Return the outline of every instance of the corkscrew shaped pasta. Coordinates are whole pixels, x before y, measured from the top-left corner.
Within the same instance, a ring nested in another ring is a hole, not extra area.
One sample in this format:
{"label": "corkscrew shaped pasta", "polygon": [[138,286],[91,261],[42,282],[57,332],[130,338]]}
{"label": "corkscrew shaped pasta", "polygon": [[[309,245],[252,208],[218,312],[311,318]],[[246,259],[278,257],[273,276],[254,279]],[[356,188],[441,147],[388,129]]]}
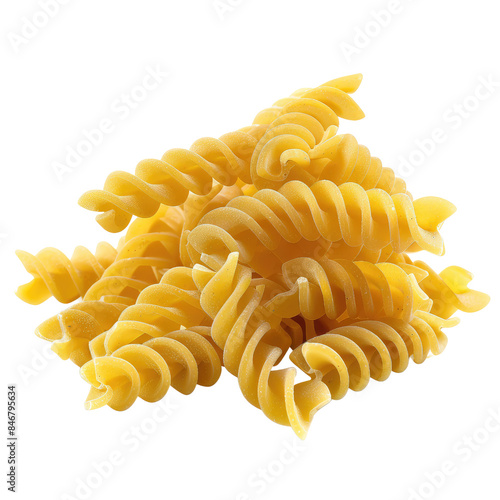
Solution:
{"label": "corkscrew shaped pasta", "polygon": [[430,298],[433,304],[431,311],[434,314],[443,318],[449,318],[458,310],[465,312],[476,312],[486,307],[490,300],[489,296],[485,293],[469,289],[468,285],[473,278],[472,273],[458,266],[449,266],[440,273],[436,273],[429,265],[422,261],[417,261],[413,262],[407,254],[403,254],[401,258],[404,259],[404,264],[415,266],[424,271],[427,275],[420,283],[421,287]]}
{"label": "corkscrew shaped pasta", "polygon": [[82,246],[76,248],[70,260],[60,251],[54,248],[46,248],[42,250],[35,256],[27,252],[18,250],[16,253],[26,269],[33,277],[32,281],[18,288],[16,295],[24,301],[33,305],[39,305],[53,296],[60,302],[69,303],[83,296],[94,283],[99,280],[105,271],[116,259],[117,252],[109,243],[101,242],[97,247],[95,255]]}
{"label": "corkscrew shaped pasta", "polygon": [[231,253],[225,263],[216,271],[198,264],[194,266],[193,277],[201,292],[200,304],[213,320],[211,334],[214,341],[223,351],[224,365],[230,373],[238,377],[240,387],[246,399],[252,404],[263,411],[266,416],[279,424],[291,426],[300,437],[304,438],[315,412],[331,400],[327,385],[319,380],[311,380],[294,385],[296,371],[292,368],[273,370],[274,365],[279,361],[290,345],[291,340],[287,333],[275,323],[275,319],[261,304],[264,289],[264,285],[252,286],[252,270],[239,264],[237,253]]}
{"label": "corkscrew shaped pasta", "polygon": [[438,230],[444,220],[456,211],[454,205],[444,199],[433,197],[423,198],[413,201],[405,194],[390,195],[379,189],[364,190],[359,184],[349,183],[338,186],[329,181],[319,181],[310,187],[299,181],[289,181],[277,191],[267,189],[259,191],[252,196],[240,196],[230,201],[226,207],[215,209],[203,217],[198,226],[189,233],[188,248],[193,262],[199,262],[200,255],[204,253],[221,262],[232,252],[239,251],[242,264],[247,264],[264,277],[276,272],[282,263],[297,257],[306,256],[321,257],[328,248],[327,244],[342,241],[349,247],[359,248],[363,246],[372,251],[379,251],[389,246],[396,252],[424,249],[439,255],[444,254],[444,245]]}
{"label": "corkscrew shaped pasta", "polygon": [[180,264],[179,249],[179,236],[184,218],[178,209],[164,207],[151,219],[138,219],[131,225],[126,235],[120,242],[116,259],[103,275],[87,292],[81,302],[42,323],[35,332],[39,337],[52,342],[52,349],[63,359],[70,359],[80,367],[91,358],[89,342],[97,336],[110,329],[127,306],[134,304],[140,292],[152,284],[158,283],[167,269]]}
{"label": "corkscrew shaped pasta", "polygon": [[305,88],[297,90],[289,97],[283,98],[275,102],[273,106],[258,113],[253,122],[254,125],[269,125],[279,117],[290,112],[297,112],[313,116],[322,124],[323,130],[327,130],[331,125],[339,126],[339,116],[353,120],[364,118],[364,114],[348,94],[354,93],[359,87],[362,81],[362,74],[354,74],[331,80],[315,88]]}
{"label": "corkscrew shaped pasta", "polygon": [[252,153],[265,127],[257,125],[251,128],[226,134],[219,139],[203,138],[195,142],[189,150],[173,149],[166,152],[160,160],[144,160],[138,164],[134,175],[125,172],[117,171],[109,175],[102,190],[88,191],[79,200],[80,205],[90,210],[101,212],[97,217],[97,221],[105,229],[111,232],[119,232],[128,225],[133,214],[141,218],[153,216],[161,205],[178,206],[185,202],[190,192],[202,196],[211,192],[214,182],[227,186],[234,185],[239,177],[246,183],[251,182],[249,165]]}
{"label": "corkscrew shaped pasta", "polygon": [[171,385],[182,394],[191,394],[197,385],[210,386],[216,383],[221,373],[221,364],[219,355],[209,340],[210,334],[210,327],[192,327],[194,328],[172,331],[158,338],[152,338],[141,344],[124,345],[109,355],[96,357],[87,362],[81,369],[81,377],[92,386],[84,407],[94,409],[107,405],[116,410],[125,410],[131,406],[138,397],[151,403],[162,399]]}
{"label": "corkscrew shaped pasta", "polygon": [[118,321],[106,332],[90,341],[90,349],[93,359],[83,366],[81,372],[83,378],[92,385],[86,405],[90,410],[107,404],[114,409],[123,410],[129,407],[138,397],[151,402],[163,397],[171,384],[182,393],[188,394],[194,390],[196,384],[211,385],[219,378],[221,370],[220,352],[210,339],[210,328],[201,324],[211,322],[200,306],[199,299],[200,294],[192,279],[192,268],[178,267],[170,270],[164,275],[160,284],[150,286],[139,295],[137,303],[123,311]]}
{"label": "corkscrew shaped pasta", "polygon": [[442,329],[458,325],[458,319],[444,319],[427,312],[417,311],[411,322],[406,322],[400,319],[388,318],[377,321],[373,320],[357,321],[341,324],[330,332],[311,339],[295,349],[290,356],[291,360],[302,370],[316,380],[320,380],[328,386],[332,399],[337,400],[343,398],[349,389],[359,391],[365,388],[371,378],[380,381],[386,380],[392,371],[402,373],[408,366],[410,357],[417,363],[423,363],[431,351],[435,356],[443,351],[447,343],[447,339]]}
{"label": "corkscrew shaped pasta", "polygon": [[366,262],[353,262],[345,260],[316,260],[304,257],[291,260],[284,264],[282,270],[288,291],[277,294],[264,306],[279,316],[285,318],[291,318],[300,315],[307,320],[316,320],[326,315],[328,318],[340,320],[344,316],[351,318],[367,318],[374,319],[382,317],[398,318],[408,322],[418,310],[430,310],[432,305],[431,301],[418,285],[417,279],[421,281],[428,274],[415,266],[388,263],[374,264]]}
{"label": "corkscrew shaped pasta", "polygon": [[288,180],[299,180],[309,185],[315,181],[328,160],[315,152],[317,146],[322,152],[325,148],[320,144],[327,144],[337,132],[339,123],[338,116],[348,119],[355,120],[363,118],[364,114],[356,103],[342,88],[356,89],[361,81],[361,75],[354,75],[341,79],[333,80],[314,89],[304,89],[289,98],[279,101],[279,105],[258,115],[254,123],[269,123],[268,129],[256,147],[252,156],[251,167],[252,182],[257,189],[278,189]]}

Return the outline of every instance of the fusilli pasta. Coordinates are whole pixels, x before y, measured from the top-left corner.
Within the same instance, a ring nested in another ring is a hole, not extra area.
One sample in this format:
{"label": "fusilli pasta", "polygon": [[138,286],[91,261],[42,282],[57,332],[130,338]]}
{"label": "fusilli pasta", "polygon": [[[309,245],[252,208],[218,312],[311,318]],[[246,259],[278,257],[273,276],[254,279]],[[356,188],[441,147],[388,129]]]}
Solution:
{"label": "fusilli pasta", "polygon": [[[223,365],[238,381],[243,396],[273,421],[290,427],[303,439],[316,412],[333,399],[342,399],[349,389],[362,391],[371,378],[381,381],[406,369],[411,357],[416,364],[443,351],[448,341],[442,330],[457,325],[456,311],[475,312],[486,306],[490,297],[468,287],[473,275],[459,266],[450,266],[438,274],[425,263],[411,258],[411,252],[426,251],[443,256],[445,247],[439,230],[456,206],[436,196],[413,199],[404,182],[350,134],[337,135],[340,119],[357,120],[365,116],[351,96],[361,83],[361,75],[351,75],[298,91],[256,115],[253,124],[218,138],[198,139],[189,150],[171,149],[160,159],[140,162],[134,175],[117,171],[108,176],[103,190],[85,192],[79,204],[98,213],[97,221],[110,232],[122,231],[136,215],[116,249],[102,242],[94,255],[79,246],[70,260],[56,249],[44,249],[35,256],[22,252],[17,253],[34,279],[18,289],[19,297],[36,305],[52,296],[65,303],[83,299],[39,326],[36,335],[52,342],[52,349],[63,359],[72,359],[91,388],[84,407],[91,409],[108,406],[118,411],[127,409],[139,398],[151,403],[163,398],[171,385],[183,394],[190,394],[197,385],[211,386],[219,379]],[[280,365],[290,348],[293,368]],[[298,382],[297,368],[310,378]]]}

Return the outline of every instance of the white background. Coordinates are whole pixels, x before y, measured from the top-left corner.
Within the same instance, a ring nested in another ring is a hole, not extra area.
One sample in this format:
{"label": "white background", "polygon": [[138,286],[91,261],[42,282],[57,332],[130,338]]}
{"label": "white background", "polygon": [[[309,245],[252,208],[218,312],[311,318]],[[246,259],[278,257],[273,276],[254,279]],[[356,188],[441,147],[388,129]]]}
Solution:
{"label": "white background", "polygon": [[[498,10],[492,0],[402,0],[384,27],[375,14],[399,4],[387,1],[222,0],[217,9],[212,0],[67,1],[47,23],[23,39],[23,27],[41,11],[37,0],[2,2],[0,18],[1,40],[1,150],[0,215],[2,286],[4,397],[7,383],[19,384],[19,456],[18,499],[84,498],[77,485],[90,479],[93,486],[88,498],[162,498],[214,500],[328,498],[383,500],[417,498],[456,499],[499,498],[500,430],[483,431],[489,412],[500,412],[499,372],[498,273],[499,136],[500,88]],[[14,294],[16,287],[30,279],[13,253],[17,247],[34,253],[46,246],[55,246],[70,254],[78,243],[94,249],[98,240],[118,241],[95,223],[93,214],[77,206],[77,198],[88,189],[101,187],[108,173],[118,169],[132,172],[139,159],[158,156],[171,147],[188,147],[198,137],[219,135],[249,124],[257,112],[292,91],[360,71],[365,77],[355,98],[367,115],[361,122],[341,122],[341,132],[351,132],[388,166],[400,170],[403,158],[418,159],[411,173],[406,167],[406,178],[414,196],[435,195],[454,201],[459,211],[442,227],[448,253],[443,258],[424,257],[438,270],[455,263],[475,272],[473,287],[491,294],[492,301],[484,311],[473,315],[459,314],[461,325],[448,331],[450,342],[445,352],[382,383],[372,381],[364,392],[351,394],[319,412],[304,444],[289,429],[272,423],[240,396],[236,380],[225,373],[213,388],[199,388],[187,398],[171,391],[164,400],[175,407],[166,421],[156,423],[166,410],[139,400],[128,412],[117,413],[107,408],[87,413],[82,407],[88,389],[73,364],[51,357],[45,343],[31,333],[40,322],[64,307],[52,300],[36,308],[19,301]],[[58,179],[53,170],[53,162],[63,162],[68,145],[73,147],[105,117],[113,121],[114,129],[73,171]],[[133,110],[117,112],[115,101],[141,83],[148,69],[158,66],[170,75]],[[429,139],[438,127],[447,137],[423,159],[415,142]],[[109,460],[110,456],[122,458],[108,477],[100,481],[93,464]],[[497,81],[489,96],[478,103],[472,98],[481,79]],[[146,431],[140,444],[130,437],[135,425]],[[437,472],[449,461],[455,473],[443,479]],[[457,113],[464,101],[471,112],[461,119]],[[427,476],[441,477],[442,486],[432,486]],[[480,445],[463,441],[467,434],[481,440]],[[283,452],[288,446],[296,450],[295,455]],[[346,56],[347,44],[357,53]]]}

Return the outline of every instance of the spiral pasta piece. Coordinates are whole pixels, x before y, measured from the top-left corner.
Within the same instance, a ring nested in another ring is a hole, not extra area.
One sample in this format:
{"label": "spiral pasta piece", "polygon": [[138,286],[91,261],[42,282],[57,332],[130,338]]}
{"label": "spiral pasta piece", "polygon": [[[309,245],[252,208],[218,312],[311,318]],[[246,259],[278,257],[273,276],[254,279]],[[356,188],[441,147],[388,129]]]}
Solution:
{"label": "spiral pasta piece", "polygon": [[357,104],[347,95],[355,92],[359,87],[362,81],[362,74],[354,74],[328,81],[316,88],[307,88],[299,89],[290,96],[276,101],[273,106],[258,113],[253,123],[260,125],[269,125],[282,115],[291,112],[298,112],[314,116],[321,124],[325,131],[332,125],[339,126],[338,116],[353,120],[364,118],[364,114]]}
{"label": "spiral pasta piece", "polygon": [[441,328],[449,328],[459,323],[457,319],[445,320],[427,312],[417,311],[413,319],[409,323],[399,319],[389,318],[378,321],[373,320],[357,321],[339,325],[330,332],[311,339],[295,349],[289,358],[304,372],[327,385],[332,399],[337,400],[343,398],[349,389],[359,391],[365,388],[371,378],[380,381],[386,380],[392,371],[399,373],[407,368],[410,357],[417,363],[422,363],[431,351],[435,356],[444,350],[447,339]]}
{"label": "spiral pasta piece", "polygon": [[88,289],[82,301],[42,323],[35,332],[39,337],[52,342],[52,349],[63,359],[70,359],[80,367],[91,358],[89,344],[94,338],[111,328],[125,308],[134,304],[141,291],[160,281],[166,270],[180,264],[179,241],[183,220],[182,214],[175,208],[164,207],[150,219],[137,219],[130,227],[126,235],[120,242],[115,262],[104,272],[102,277]]}
{"label": "spiral pasta piece", "polygon": [[240,196],[230,201],[226,207],[213,210],[204,217],[188,237],[189,250],[193,262],[199,262],[199,256],[204,253],[223,262],[230,252],[238,251],[242,262],[249,265],[262,276],[267,276],[284,262],[297,257],[312,255],[320,259],[329,243],[342,241],[349,247],[359,248],[363,246],[372,251],[379,251],[389,246],[396,252],[424,249],[437,254],[444,254],[444,245],[438,230],[444,220],[456,211],[454,205],[444,199],[433,197],[422,198],[413,202],[406,194],[391,195],[379,189],[365,190],[357,184],[349,183],[338,186],[329,181],[319,181],[310,187],[299,181],[289,181],[278,191],[268,189],[259,191],[253,196]]}
{"label": "spiral pasta piece", "polygon": [[32,281],[18,288],[16,295],[24,301],[33,305],[41,304],[52,296],[62,303],[70,303],[79,298],[84,296],[87,291],[103,274],[116,258],[117,252],[109,243],[101,242],[97,247],[95,255],[83,246],[77,247],[70,259],[57,249],[48,247],[42,250],[35,256],[27,252],[18,250],[16,254],[26,269],[33,277]]}
{"label": "spiral pasta piece", "polygon": [[219,356],[213,346],[206,338],[210,336],[208,327],[195,328],[173,331],[158,338],[153,338],[141,344],[124,345],[109,355],[93,358],[81,367],[81,377],[92,386],[85,404],[86,409],[94,409],[107,405],[116,410],[122,411],[130,407],[138,397],[149,402],[154,402],[163,398],[171,385],[182,394],[191,394],[197,385],[210,386],[216,383],[221,373],[221,364]]}
{"label": "spiral pasta piece", "polygon": [[329,144],[331,139],[337,132],[339,121],[338,116],[353,120],[363,119],[364,114],[359,107],[343,88],[351,91],[356,89],[361,80],[361,75],[353,75],[342,79],[333,80],[313,89],[304,89],[297,92],[289,98],[278,101],[277,105],[257,116],[254,123],[268,123],[268,129],[255,148],[250,166],[252,181],[257,189],[279,189],[286,181],[299,180],[309,185],[314,182],[328,161],[326,157],[316,153],[316,149],[324,150],[323,144]]}
{"label": "spiral pasta piece", "polygon": [[[429,297],[432,301],[432,313],[443,318],[449,318],[458,310],[465,312],[476,312],[484,308],[489,303],[490,299],[488,295],[482,292],[469,289],[468,285],[473,278],[472,273],[458,266],[450,266],[446,268],[439,274],[423,261],[417,261],[413,262],[407,254],[403,254],[404,264],[399,263],[400,266],[409,265],[419,268],[424,271],[427,275],[420,283],[421,288]],[[395,260],[395,256],[390,259]]]}
{"label": "spiral pasta piece", "polygon": [[193,270],[193,277],[201,292],[200,304],[213,319],[211,335],[216,344],[223,350],[224,365],[230,373],[238,377],[241,390],[247,400],[256,407],[261,409],[268,418],[283,425],[291,426],[298,435],[303,438],[316,411],[331,400],[327,386],[319,380],[311,380],[294,385],[296,371],[292,368],[273,370],[274,365],[279,361],[290,345],[291,339],[261,304],[264,285],[252,286],[252,273],[250,269],[238,264],[238,253],[231,253],[222,267],[216,271],[197,264]]}
{"label": "spiral pasta piece", "polygon": [[415,274],[420,281],[428,275],[416,267],[407,265],[405,270],[400,266],[390,263],[373,264],[366,262],[353,262],[345,260],[316,260],[304,257],[287,261],[281,269],[289,291],[277,294],[264,306],[285,319],[301,315],[305,320],[316,320],[326,315],[330,319],[340,319],[345,315],[351,318],[374,318],[387,317],[398,318],[408,322],[417,310],[430,310],[432,303],[419,286]]}
{"label": "spiral pasta piece", "polygon": [[238,131],[226,134],[219,139],[203,138],[195,142],[189,150],[173,149],[166,152],[160,160],[144,160],[138,164],[134,175],[125,172],[117,171],[109,175],[102,190],[88,191],[79,200],[80,205],[90,210],[101,212],[97,217],[97,221],[105,229],[111,232],[119,232],[128,225],[133,214],[141,218],[152,217],[162,204],[172,206],[182,205],[190,192],[200,195],[210,194],[214,182],[229,186],[235,184],[238,178],[246,182],[251,182],[249,167],[251,156],[261,134],[262,126],[256,125],[252,130]]}

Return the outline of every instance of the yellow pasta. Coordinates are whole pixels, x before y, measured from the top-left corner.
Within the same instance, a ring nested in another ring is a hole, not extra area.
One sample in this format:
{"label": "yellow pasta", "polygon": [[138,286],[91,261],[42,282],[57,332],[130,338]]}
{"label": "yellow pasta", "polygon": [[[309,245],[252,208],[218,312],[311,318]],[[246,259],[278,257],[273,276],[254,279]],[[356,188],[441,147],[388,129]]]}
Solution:
{"label": "yellow pasta", "polygon": [[[424,271],[427,275],[419,284],[432,301],[432,313],[443,318],[449,318],[458,310],[465,312],[476,312],[482,309],[488,304],[490,299],[487,294],[474,290],[469,289],[468,286],[473,277],[472,273],[458,266],[449,266],[440,273],[436,273],[432,268],[422,261],[412,261],[406,253],[403,258],[405,259],[405,263],[419,268]],[[405,265],[400,263],[401,266]]]}
{"label": "yellow pasta", "polygon": [[[189,234],[188,243],[192,260],[197,262],[202,253],[219,256],[219,261],[224,260],[229,252],[238,251],[243,262],[264,276],[280,267],[281,263],[296,257],[311,255],[321,257],[328,243],[343,241],[349,247],[365,247],[369,250],[380,251],[390,245],[395,252],[423,249],[439,254],[444,254],[444,245],[438,230],[443,221],[455,211],[455,207],[444,199],[432,197],[422,198],[413,202],[406,194],[391,195],[379,189],[364,190],[359,184],[349,183],[338,186],[329,181],[320,181],[309,187],[298,181],[290,181],[277,191],[268,189],[259,191],[253,196],[240,196],[230,201],[226,207],[211,210]],[[335,258],[335,252],[330,257]]]}
{"label": "yellow pasta", "polygon": [[331,80],[321,85],[317,88],[306,88],[298,90],[289,97],[278,100],[273,106],[258,113],[253,123],[260,125],[269,125],[278,117],[289,112],[298,112],[315,116],[325,130],[332,125],[339,126],[338,115],[350,119],[360,119],[364,117],[364,113],[348,95],[355,92],[359,87],[362,81],[362,74],[351,75]]}
{"label": "yellow pasta", "polygon": [[294,350],[290,358],[298,367],[314,379],[320,380],[327,385],[333,400],[343,399],[349,389],[359,391],[365,388],[371,378],[380,381],[386,380],[392,371],[399,373],[407,368],[410,356],[417,363],[423,363],[430,352],[436,355],[443,351],[447,343],[447,338],[441,330],[456,325],[458,320],[445,320],[426,312],[416,312],[412,321],[408,323],[401,320],[392,318],[376,321],[372,320],[358,321],[336,327],[328,333],[312,338]]}
{"label": "yellow pasta", "polygon": [[141,344],[124,345],[109,355],[95,358],[87,362],[81,369],[81,376],[92,386],[85,405],[87,409],[94,409],[107,405],[116,410],[124,410],[131,406],[138,397],[149,402],[159,401],[165,395],[171,385],[182,394],[189,394],[195,389],[196,385],[211,386],[218,380],[221,372],[221,363],[218,353],[206,338],[210,335],[208,326],[174,331],[157,338],[153,338]]}
{"label": "yellow pasta", "polygon": [[200,305],[199,298],[199,292],[193,280],[191,268],[183,267],[176,267],[166,272],[159,284],[147,287],[139,296],[135,304],[127,308],[122,314],[119,321],[106,333],[105,345],[107,353],[111,353],[119,348],[143,338],[154,338],[184,327],[203,326],[210,322]]}
{"label": "yellow pasta", "polygon": [[378,188],[390,194],[407,193],[405,180],[397,177],[392,169],[383,166],[379,159],[371,156],[370,151],[365,146],[359,145],[355,137],[350,134],[346,134],[333,137],[316,148],[309,156],[313,159],[328,159],[316,180],[329,180],[338,185],[348,182],[354,182],[366,189]]}
{"label": "yellow pasta", "polygon": [[325,165],[325,157],[316,153],[317,148],[324,149],[323,144],[329,143],[329,139],[337,133],[340,117],[352,120],[364,118],[364,113],[344,89],[351,91],[356,90],[361,80],[360,75],[353,76],[330,81],[314,89],[302,89],[290,97],[280,101],[272,108],[258,114],[253,123],[268,123],[268,129],[257,145],[250,166],[253,183],[257,189],[278,189],[288,180],[299,180],[309,185],[313,183]]}
{"label": "yellow pasta", "polygon": [[99,280],[103,273],[116,259],[117,251],[110,245],[102,241],[97,247],[95,255],[84,247],[80,246],[76,248],[70,260],[59,250],[52,248],[46,248],[42,250],[35,256],[23,251],[17,251],[16,253],[26,269],[33,277],[32,281],[19,287],[16,293],[19,298],[28,303],[34,305],[41,304],[52,296],[62,303],[70,303],[78,298],[83,297],[92,284]]}
{"label": "yellow pasta", "polygon": [[[255,158],[266,154],[260,150],[273,140],[285,142],[285,157],[282,162],[291,168],[298,162],[294,154],[304,148],[308,150],[325,137],[325,128],[334,127],[326,136],[336,133],[339,115],[348,119],[361,119],[364,115],[357,105],[343,88],[349,91],[358,86],[360,81],[359,74],[344,79],[334,80],[314,89],[305,89],[276,106],[277,118],[270,124],[266,122],[271,113],[257,117],[253,126],[223,136],[219,139],[205,138],[196,141],[189,150],[175,149],[166,152],[160,160],[144,160],[137,165],[135,175],[117,171],[108,177],[102,190],[89,191],[80,198],[80,205],[90,210],[101,212],[97,217],[99,224],[110,232],[117,232],[126,227],[132,216],[145,217],[152,216],[161,204],[173,206],[183,204],[190,192],[200,195],[209,194],[214,182],[229,186],[235,184],[239,179],[246,183],[254,183],[257,188],[268,187],[265,183],[261,186],[256,179],[261,177],[261,162],[253,163]],[[267,170],[265,166],[262,173],[265,180]],[[310,141],[304,141],[303,135]]]}
{"label": "yellow pasta", "polygon": [[131,225],[126,235],[120,242],[115,262],[103,273],[102,277],[89,288],[81,302],[42,323],[35,332],[39,337],[52,342],[52,349],[63,359],[70,359],[80,367],[91,358],[88,342],[108,329],[117,321],[120,314],[127,306],[134,304],[140,292],[152,284],[158,283],[166,270],[180,264],[180,259],[178,247],[183,220],[182,214],[178,209],[165,207],[150,219],[139,219]]}
{"label": "yellow pasta", "polygon": [[263,286],[251,286],[252,276],[251,270],[238,264],[238,253],[231,253],[222,267],[217,272],[198,264],[194,266],[193,276],[198,286],[202,290],[200,302],[204,309],[213,319],[211,336],[223,352],[224,365],[229,372],[238,377],[241,390],[248,401],[262,410],[267,417],[278,423],[291,426],[299,436],[304,436],[315,412],[330,400],[327,386],[320,381],[312,380],[294,385],[295,370],[290,368],[279,370],[271,370],[291,344],[291,339],[267,311],[260,304],[263,293]]}
{"label": "yellow pasta", "polygon": [[252,182],[249,173],[249,164],[252,154],[264,127],[255,125],[254,129],[226,134],[219,139],[203,138],[195,142],[189,150],[173,149],[166,152],[160,160],[144,160],[137,165],[135,175],[119,171],[109,175],[102,190],[89,191],[81,197],[79,203],[86,209],[101,212],[96,219],[102,227],[111,232],[118,232],[125,228],[130,222],[132,215],[143,218],[153,216],[162,204],[174,206],[183,204],[190,192],[200,195],[206,195],[211,191],[214,181],[224,185],[234,185],[239,177],[245,182]]}
{"label": "yellow pasta", "polygon": [[354,262],[343,260],[316,260],[304,257],[289,261],[283,265],[282,272],[289,291],[277,294],[266,304],[266,308],[283,318],[292,318],[299,315],[308,320],[316,320],[326,315],[329,319],[338,319],[345,315],[351,318],[366,318],[393,317],[409,322],[416,310],[430,310],[432,302],[417,284],[416,273],[421,281],[428,273],[421,274],[419,267],[408,266],[405,271],[402,266],[390,263],[374,264],[362,261]]}
{"label": "yellow pasta", "polygon": [[[443,256],[444,243],[439,231],[443,222],[456,211],[453,204],[439,197],[413,199],[405,183],[350,134],[338,134],[340,119],[357,120],[365,116],[350,94],[358,90],[362,77],[358,74],[335,79],[314,88],[301,89],[257,114],[252,125],[217,138],[201,138],[188,149],[168,150],[160,160],[146,160],[138,164],[134,175],[119,171],[109,174],[103,190],[86,192],[79,204],[96,212],[99,224],[110,232],[122,231],[136,215],[116,249],[102,242],[94,255],[79,246],[70,260],[56,249],[44,249],[35,256],[22,251],[17,254],[34,279],[18,289],[19,298],[36,305],[52,296],[65,303],[83,299],[40,325],[35,334],[51,342],[53,350],[63,359],[72,359],[91,388],[84,406],[89,410],[106,406],[119,411],[129,408],[139,398],[152,403],[164,397],[170,387],[188,395],[198,386],[215,385],[223,367],[237,379],[244,398],[274,422],[291,427],[300,438],[305,438],[315,413],[333,399],[342,399],[349,389],[360,392],[372,378],[380,382],[406,369],[411,358],[418,364],[443,351],[448,341],[443,329],[457,325],[456,311],[477,312],[488,304],[488,295],[468,288],[473,274],[455,265],[437,273],[423,261],[411,259],[411,252],[426,251]],[[291,348],[292,368],[280,365]],[[306,381],[297,382],[297,369],[305,373]]]}
{"label": "yellow pasta", "polygon": [[234,198],[243,194],[242,188],[245,189],[245,185],[241,187],[236,185],[228,187],[218,184],[213,187],[211,192],[204,196],[199,196],[192,193],[189,195],[183,206],[184,216],[184,221],[179,249],[183,265],[192,267],[193,263],[187,250],[187,241],[189,233],[198,224],[202,217],[214,209],[226,206],[229,201]]}
{"label": "yellow pasta", "polygon": [[199,292],[193,280],[191,268],[179,267],[167,271],[160,284],[151,286],[140,294],[135,305],[128,307],[121,315],[119,319],[108,331],[93,339],[90,344],[92,359],[81,368],[82,377],[92,385],[87,402],[88,409],[98,408],[107,404],[115,410],[125,410],[139,397],[149,402],[156,401],[164,396],[171,383],[176,389],[185,394],[191,393],[197,385],[213,385],[220,376],[221,368],[220,355],[215,346],[208,340],[210,328],[202,323],[212,323],[200,306]]}
{"label": "yellow pasta", "polygon": [[113,326],[123,311],[127,306],[119,302],[114,303],[99,301],[82,301],[41,323],[35,331],[37,336],[52,343],[51,348],[62,360],[70,360],[79,367],[91,359],[89,348],[90,341]]}

